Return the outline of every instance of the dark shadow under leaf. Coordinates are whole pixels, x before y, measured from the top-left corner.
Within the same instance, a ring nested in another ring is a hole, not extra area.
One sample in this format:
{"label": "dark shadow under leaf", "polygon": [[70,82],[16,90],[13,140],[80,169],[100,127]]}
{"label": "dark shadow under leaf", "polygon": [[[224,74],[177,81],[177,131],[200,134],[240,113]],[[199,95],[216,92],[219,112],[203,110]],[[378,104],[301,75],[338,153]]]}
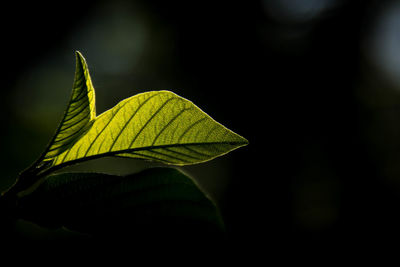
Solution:
{"label": "dark shadow under leaf", "polygon": [[210,242],[224,235],[223,224],[216,206],[199,188],[190,178],[175,168],[154,168],[145,170],[139,173],[126,176],[119,176],[95,173],[64,173],[51,176],[33,193],[20,199],[18,203],[17,215],[22,219],[33,222],[43,227],[52,228],[65,227],[71,230],[88,234],[95,240],[126,239],[134,237],[135,242],[169,240],[193,241],[198,240]]}

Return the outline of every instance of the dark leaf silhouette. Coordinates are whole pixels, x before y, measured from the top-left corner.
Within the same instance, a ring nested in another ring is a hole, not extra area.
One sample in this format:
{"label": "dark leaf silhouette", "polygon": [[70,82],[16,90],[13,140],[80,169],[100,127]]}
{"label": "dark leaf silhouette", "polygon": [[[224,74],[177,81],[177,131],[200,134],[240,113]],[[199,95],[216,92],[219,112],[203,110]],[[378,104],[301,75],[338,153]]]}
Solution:
{"label": "dark leaf silhouette", "polygon": [[166,235],[182,236],[195,233],[198,237],[205,232],[219,235],[223,233],[223,224],[215,205],[199,188],[193,180],[175,168],[152,168],[129,176],[119,176],[95,173],[65,173],[51,176],[44,182],[31,194],[20,199],[18,205],[17,214],[22,218],[50,228],[65,227],[71,230],[87,233],[95,237],[127,236],[159,238]]}

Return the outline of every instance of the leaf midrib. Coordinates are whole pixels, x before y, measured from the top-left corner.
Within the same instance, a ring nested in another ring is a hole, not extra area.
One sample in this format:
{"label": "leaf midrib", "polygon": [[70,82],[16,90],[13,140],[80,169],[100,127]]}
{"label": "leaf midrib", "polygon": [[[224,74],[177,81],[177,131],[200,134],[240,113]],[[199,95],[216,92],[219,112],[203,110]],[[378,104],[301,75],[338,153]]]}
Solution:
{"label": "leaf midrib", "polygon": [[[45,176],[59,169],[78,163],[86,161],[103,157],[111,156],[115,156],[119,154],[148,150],[160,149],[172,147],[198,146],[215,145],[230,145],[240,147],[248,144],[245,142],[225,141],[220,142],[210,142],[194,143],[172,144],[152,146],[147,146],[143,147],[126,149],[122,150],[105,152],[103,153],[87,156],[73,160],[63,162],[48,169],[39,175],[41,177]],[[228,153],[229,151],[225,152]]]}

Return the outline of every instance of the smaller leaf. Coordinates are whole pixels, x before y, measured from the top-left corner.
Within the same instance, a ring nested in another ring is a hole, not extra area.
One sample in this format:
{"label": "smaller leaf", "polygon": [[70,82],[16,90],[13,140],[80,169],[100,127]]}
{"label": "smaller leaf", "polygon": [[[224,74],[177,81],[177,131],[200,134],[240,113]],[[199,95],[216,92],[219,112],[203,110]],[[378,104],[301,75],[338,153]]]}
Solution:
{"label": "smaller leaf", "polygon": [[[75,75],[71,97],[63,117],[54,135],[51,139],[44,151],[34,163],[20,174],[15,184],[1,195],[20,195],[28,194],[35,189],[37,184],[40,183],[40,179],[46,176],[54,170],[48,170],[55,157],[70,149],[91,127],[96,118],[95,101],[95,93],[86,61],[80,52],[76,51],[76,68]],[[45,170],[49,171],[46,174]]]}
{"label": "smaller leaf", "polygon": [[44,155],[44,159],[47,160],[51,159],[65,151],[74,144],[85,131],[89,129],[91,122],[96,118],[95,103],[95,92],[92,83],[87,64],[85,59],[80,52],[76,51],[76,68],[74,81],[71,98],[68,105],[63,118],[57,130]]}
{"label": "smaller leaf", "polygon": [[217,209],[213,202],[205,195],[191,179],[176,169],[170,168],[156,168],[143,171],[139,173],[122,177],[118,176],[94,173],[67,173],[50,176],[35,192],[20,199],[18,207],[18,213],[20,218],[51,228],[65,227],[72,230],[95,235],[121,235],[136,236],[146,234],[155,238],[170,232],[201,232],[205,229],[213,232],[222,233],[223,225]]}

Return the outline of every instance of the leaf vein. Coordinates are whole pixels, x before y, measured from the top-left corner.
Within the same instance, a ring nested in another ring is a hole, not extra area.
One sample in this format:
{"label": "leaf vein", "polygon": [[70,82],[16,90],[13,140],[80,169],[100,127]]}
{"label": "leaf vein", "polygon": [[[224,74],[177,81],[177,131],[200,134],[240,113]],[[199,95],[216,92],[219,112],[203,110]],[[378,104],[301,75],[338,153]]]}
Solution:
{"label": "leaf vein", "polygon": [[191,108],[187,108],[183,109],[171,119],[170,120],[159,132],[154,139],[151,145],[154,145],[156,141],[165,130],[180,116],[185,112],[189,110],[191,110],[195,107],[189,107]]}
{"label": "leaf vein", "polygon": [[142,127],[137,133],[130,143],[129,147],[133,147],[132,146],[136,140],[143,131],[147,126],[153,119],[157,115],[161,112],[161,111],[170,101],[178,99],[179,101],[179,98],[175,97],[171,97],[162,104],[152,115],[146,122]]}
{"label": "leaf vein", "polygon": [[[185,157],[188,157],[196,160],[200,160],[203,159],[192,155],[191,155],[181,152],[174,150],[173,150],[170,148],[164,148],[162,149],[176,154],[181,155]],[[182,148],[187,148],[185,147],[184,147]]]}
{"label": "leaf vein", "polygon": [[[118,139],[121,135],[124,130],[125,130],[127,126],[130,122],[136,115],[141,108],[151,99],[160,94],[161,93],[156,93],[158,94],[155,94],[146,99],[144,102],[139,105],[135,111],[131,116],[127,122],[125,122],[124,126],[122,128],[119,132],[116,138],[114,139],[112,144],[109,150],[109,151],[113,151],[112,150]],[[131,146],[130,144],[129,148]]]}
{"label": "leaf vein", "polygon": [[[82,105],[86,107],[89,106],[89,101],[81,101],[78,105],[72,108],[71,108],[72,106],[70,105],[70,108],[72,109],[68,109],[68,115],[72,113],[78,113],[84,109],[81,109],[81,110],[77,112],[75,111],[79,109],[83,106]],[[87,106],[84,105],[86,104]]]}
{"label": "leaf vein", "polygon": [[204,117],[200,119],[193,123],[188,127],[187,127],[181,135],[178,140],[178,143],[180,143],[183,138],[192,128],[206,119],[206,117]]}
{"label": "leaf vein", "polygon": [[[167,158],[173,158],[181,162],[191,162],[185,159],[183,159],[177,156],[173,156],[169,154],[163,153],[161,151],[152,149],[149,149],[150,152],[161,155]],[[161,159],[164,160],[164,159],[165,158]],[[165,148],[160,148],[163,149]]]}
{"label": "leaf vein", "polygon": [[[86,151],[84,156],[86,156],[88,154],[92,147],[97,141],[100,136],[101,135],[102,135],[104,131],[115,117],[116,117],[117,113],[129,102],[127,101],[121,105],[115,112],[110,119],[101,130],[98,134],[96,134],[95,138],[90,144],[87,150]],[[101,146],[100,144],[97,154],[99,150],[100,150]],[[102,142],[103,143],[104,139]]]}
{"label": "leaf vein", "polygon": [[[71,123],[65,123],[79,116],[78,115],[78,114],[74,115],[73,117],[68,119],[64,121],[62,122],[64,122],[60,130],[63,131],[74,126],[74,125],[78,124],[84,120],[87,119],[89,120],[90,119],[86,116],[90,114],[90,109],[87,110],[89,111],[84,114],[79,114],[83,116],[82,117],[82,118],[77,121],[75,121]],[[84,108],[83,110],[80,112],[83,112]],[[86,106],[85,109],[87,108]],[[67,127],[64,127],[65,126]]]}

